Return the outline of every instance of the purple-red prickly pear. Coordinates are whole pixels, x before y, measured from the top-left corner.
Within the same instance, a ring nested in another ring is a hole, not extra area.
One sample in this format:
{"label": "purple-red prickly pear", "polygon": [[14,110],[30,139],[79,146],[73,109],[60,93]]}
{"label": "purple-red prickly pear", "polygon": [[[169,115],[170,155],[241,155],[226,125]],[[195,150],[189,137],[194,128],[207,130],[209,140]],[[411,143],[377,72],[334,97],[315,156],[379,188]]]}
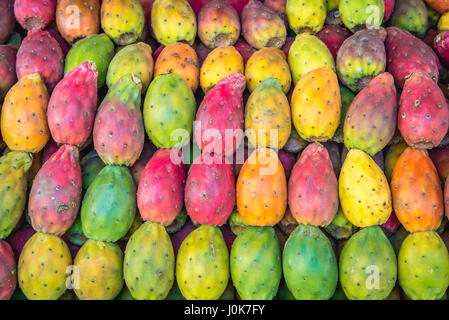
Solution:
{"label": "purple-red prickly pear", "polygon": [[384,16],[383,20],[384,22],[389,20],[394,10],[395,4],[395,0],[384,0],[384,7],[385,9]]}
{"label": "purple-red prickly pear", "polygon": [[278,157],[281,162],[284,169],[285,175],[287,179],[289,178],[292,170],[294,166],[296,160],[294,155],[283,150],[279,150],[278,153]]}
{"label": "purple-red prickly pear", "polygon": [[18,261],[18,260],[23,248],[30,237],[36,233],[36,231],[28,224],[24,224],[22,227],[10,236],[8,241],[11,246],[13,250],[16,261]]}
{"label": "purple-red prickly pear", "polygon": [[13,251],[10,245],[5,241],[0,239],[0,300],[9,300],[13,294],[16,286],[17,281],[16,274],[16,263]]}
{"label": "purple-red prickly pear", "polygon": [[237,42],[234,46],[237,51],[239,52],[242,57],[245,64],[245,66],[247,61],[256,50],[248,44],[245,40],[241,39],[237,41]]}
{"label": "purple-red prickly pear", "polygon": [[441,182],[444,183],[449,175],[449,149],[448,145],[443,147],[439,147],[429,150],[429,155],[435,166],[439,174]]}
{"label": "purple-red prickly pear", "polygon": [[38,29],[43,29],[49,25],[53,21],[55,16],[57,0],[15,0],[14,7],[14,12],[16,19],[23,28],[27,30]]}
{"label": "purple-red prickly pear", "polygon": [[151,141],[145,140],[143,149],[139,158],[134,164],[131,168],[131,173],[133,177],[136,186],[138,186],[144,169],[148,162],[158,149],[150,142]]}
{"label": "purple-red prickly pear", "polygon": [[59,147],[58,146],[54,140],[50,138],[50,139],[44,148],[42,152],[42,157],[41,161],[43,165],[54,153],[58,151]]}
{"label": "purple-red prickly pear", "polygon": [[340,148],[338,144],[336,142],[332,141],[329,141],[322,143],[328,152],[330,159],[332,163],[333,169],[336,177],[338,178],[341,168],[342,165]]}
{"label": "purple-red prickly pear", "polygon": [[0,102],[2,101],[6,94],[13,85],[17,82],[16,69],[16,61],[17,49],[11,46],[7,45],[0,45]]}
{"label": "purple-red prickly pear", "polygon": [[195,226],[193,224],[190,219],[188,219],[184,226],[178,231],[175,233],[170,235],[174,251],[175,256],[177,256],[178,251],[184,239],[194,230],[195,230]]}
{"label": "purple-red prickly pear", "polygon": [[6,42],[14,30],[15,24],[14,10],[13,8],[14,4],[14,0],[3,0],[0,4],[0,45]]}
{"label": "purple-red prickly pear", "polygon": [[350,31],[343,27],[338,25],[325,25],[321,31],[317,33],[317,37],[326,44],[335,61],[337,58],[337,53],[339,49],[342,45],[345,40],[351,35]]}
{"label": "purple-red prickly pear", "polygon": [[395,233],[401,224],[393,211],[390,215],[389,219],[384,223],[381,225],[380,226],[386,235],[388,237]]}

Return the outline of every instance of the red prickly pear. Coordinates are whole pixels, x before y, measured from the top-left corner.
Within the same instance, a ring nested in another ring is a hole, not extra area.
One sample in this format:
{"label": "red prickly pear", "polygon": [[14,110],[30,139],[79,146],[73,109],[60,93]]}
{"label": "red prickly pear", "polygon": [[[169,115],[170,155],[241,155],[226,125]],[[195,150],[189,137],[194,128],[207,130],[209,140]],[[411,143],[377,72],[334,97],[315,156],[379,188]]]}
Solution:
{"label": "red prickly pear", "polygon": [[148,162],[158,149],[150,142],[151,141],[145,140],[144,146],[141,154],[139,158],[134,164],[131,169],[131,173],[135,182],[136,186],[139,185],[139,182],[141,178],[143,171]]}
{"label": "red prickly pear", "polygon": [[389,219],[386,222],[381,225],[380,226],[386,235],[388,237],[394,234],[397,230],[401,224],[400,223],[400,222],[393,211],[390,215]]}
{"label": "red prickly pear", "polygon": [[324,227],[331,223],[338,209],[338,184],[328,152],[320,143],[312,143],[304,149],[298,161],[295,165],[291,174],[288,185],[288,203],[292,214],[298,223]]}
{"label": "red prickly pear", "polygon": [[279,150],[278,155],[278,157],[281,162],[284,169],[285,175],[287,179],[289,178],[294,165],[296,160],[294,155],[283,150]]}
{"label": "red prickly pear", "polygon": [[326,44],[335,61],[337,58],[337,53],[339,49],[343,43],[351,34],[347,29],[338,25],[325,25],[321,31],[317,33],[317,37]]}
{"label": "red prickly pear", "polygon": [[437,53],[442,62],[446,65],[449,65],[449,30],[444,30],[435,36],[433,40],[433,46],[432,46]]}
{"label": "red prickly pear", "polygon": [[250,0],[226,0],[228,3],[232,5],[239,15],[241,15],[244,7],[246,6],[249,1]]}
{"label": "red prickly pear", "polygon": [[429,155],[437,170],[439,174],[440,178],[440,180],[444,183],[449,175],[449,149],[448,145],[443,147],[439,147],[429,150]]}
{"label": "red prickly pear", "polygon": [[58,146],[54,140],[50,138],[50,139],[44,148],[42,154],[42,164],[44,164],[54,153],[58,151],[59,147]]}
{"label": "red prickly pear", "polygon": [[[198,58],[199,66],[201,66],[203,62],[211,51],[211,49],[207,48],[204,44],[200,43],[195,50],[196,53]],[[156,53],[156,51],[153,55],[153,58]],[[237,47],[236,49],[238,50]],[[243,55],[242,56],[243,58]]]}
{"label": "red prickly pear", "polygon": [[11,46],[7,45],[0,45],[0,101],[2,101],[6,94],[13,85],[17,82],[16,69],[16,61],[17,49]]}
{"label": "red prickly pear", "polygon": [[243,123],[244,115],[242,95],[245,88],[246,81],[244,75],[238,73],[234,73],[220,80],[206,95],[198,109],[194,131],[195,141],[202,150],[210,153],[213,152],[229,156],[233,154],[240,144],[243,138]]}
{"label": "red prickly pear", "polygon": [[186,183],[185,192],[185,203],[186,209],[193,222],[202,224],[222,226],[230,216],[235,205],[235,180],[231,164],[225,162],[225,158],[219,155],[203,153],[196,158],[190,167]]}
{"label": "red prickly pear", "polygon": [[182,158],[180,150],[176,156],[176,150],[166,149],[160,149],[154,154],[145,167],[140,180],[137,191],[137,205],[140,213],[143,219],[163,224],[168,227],[172,223],[183,208],[184,187],[186,176],[186,172],[185,165],[181,162],[177,164],[173,162]]}
{"label": "red prickly pear", "polygon": [[384,22],[389,20],[394,10],[395,4],[395,0],[384,0],[384,5],[385,9],[384,16],[383,20]]}
{"label": "red prickly pear", "polygon": [[8,240],[13,250],[16,260],[17,262],[18,260],[23,248],[30,237],[36,233],[36,231],[28,224],[24,224],[24,226],[22,227],[10,236]]}
{"label": "red prickly pear", "polygon": [[207,3],[211,1],[212,0],[187,0],[189,3],[191,7],[195,14],[196,15],[198,15],[202,7],[206,5]]}
{"label": "red prickly pear", "polygon": [[58,42],[51,36],[49,32],[40,30],[30,30],[24,39],[18,51],[17,56],[16,67],[18,79],[34,73],[39,73],[39,74],[50,89],[52,89],[63,76],[64,65],[63,52]]}
{"label": "red prickly pear", "polygon": [[85,143],[91,134],[97,106],[97,72],[95,62],[84,62],[70,72],[58,83],[53,92],[50,99],[47,113],[49,129],[55,142],[59,144],[65,143],[80,147]]}
{"label": "red prickly pear", "polygon": [[63,53],[63,56],[64,60],[67,54],[70,49],[70,47],[65,40],[60,34],[59,32],[54,29],[47,29],[46,31],[50,33],[50,34],[59,44]]}
{"label": "red prickly pear", "polygon": [[0,300],[9,300],[13,294],[17,283],[16,272],[16,263],[13,251],[10,245],[4,240],[0,240]]}
{"label": "red prickly pear", "polygon": [[242,57],[245,64],[246,64],[247,61],[256,50],[245,41],[246,40],[241,39],[237,41],[237,42],[234,46],[237,51],[239,52]]}
{"label": "red prickly pear", "polygon": [[38,29],[43,29],[49,25],[54,19],[56,10],[56,6],[57,0],[16,0],[14,4],[14,13],[17,20],[22,27],[27,30]]}
{"label": "red prickly pear", "polygon": [[0,44],[5,43],[9,38],[12,33],[13,33],[15,25],[15,21],[13,5],[14,5],[14,0],[4,0],[0,2]]}
{"label": "red prickly pear", "polygon": [[413,148],[424,149],[429,149],[438,146],[448,131],[449,123],[449,111],[445,96],[439,87],[427,73],[417,70],[408,77],[406,81],[399,101],[398,122],[399,129],[407,144]]}
{"label": "red prickly pear", "polygon": [[164,45],[161,45],[154,51],[152,56],[154,61],[156,61],[162,51],[165,47]]}
{"label": "red prickly pear", "polygon": [[29,213],[33,228],[38,231],[58,235],[64,234],[72,225],[79,211],[82,185],[81,172],[79,161],[79,152],[76,147],[68,145],[63,145],[41,168],[35,178],[31,189],[28,207]]}
{"label": "red prickly pear", "polygon": [[425,42],[415,37],[409,32],[393,27],[386,28],[387,36],[385,43],[387,54],[387,60],[388,70],[393,76],[397,85],[402,88],[404,85],[406,78],[413,72],[418,70],[429,75],[433,81],[438,82],[439,78],[439,63],[435,53],[433,51]]}
{"label": "red prickly pear", "polygon": [[285,54],[287,58],[289,53],[290,48],[293,43],[295,39],[294,37],[287,37],[285,42],[282,48],[282,50]]}

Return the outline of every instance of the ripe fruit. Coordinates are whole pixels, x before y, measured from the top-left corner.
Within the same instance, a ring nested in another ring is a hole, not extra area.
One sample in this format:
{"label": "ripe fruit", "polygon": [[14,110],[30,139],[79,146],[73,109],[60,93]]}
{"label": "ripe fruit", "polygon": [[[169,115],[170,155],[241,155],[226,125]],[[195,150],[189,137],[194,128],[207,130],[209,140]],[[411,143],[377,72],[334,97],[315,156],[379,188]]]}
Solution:
{"label": "ripe fruit", "polygon": [[326,7],[325,0],[308,0],[304,1],[296,0],[286,0],[286,15],[287,15],[290,28],[297,34],[304,32],[308,32],[315,33],[319,32],[323,27],[326,17],[327,12]]}
{"label": "ripe fruit", "polygon": [[16,19],[22,27],[26,30],[41,29],[45,29],[53,20],[55,16],[56,4],[57,0],[15,0],[14,5],[14,12]]}
{"label": "ripe fruit", "polygon": [[338,9],[342,20],[345,26],[353,32],[359,31],[361,29],[366,28],[370,26],[380,26],[383,20],[385,11],[385,7],[384,0],[343,0],[345,1],[340,1]]}

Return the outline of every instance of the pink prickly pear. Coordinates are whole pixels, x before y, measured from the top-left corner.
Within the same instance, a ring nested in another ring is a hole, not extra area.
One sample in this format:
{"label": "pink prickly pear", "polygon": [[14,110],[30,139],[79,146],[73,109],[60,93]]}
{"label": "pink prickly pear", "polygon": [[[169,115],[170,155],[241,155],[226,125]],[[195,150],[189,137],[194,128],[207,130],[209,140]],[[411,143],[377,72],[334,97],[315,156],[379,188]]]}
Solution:
{"label": "pink prickly pear", "polygon": [[10,245],[4,240],[0,240],[0,300],[9,300],[13,294],[17,283],[16,272],[16,263],[13,251]]}
{"label": "pink prickly pear", "polygon": [[449,111],[445,96],[439,87],[429,75],[419,70],[417,70],[410,75],[405,82],[403,90],[400,97],[398,116],[398,127],[407,144],[413,148],[422,149],[429,149],[438,146],[448,131],[449,123]]}
{"label": "pink prickly pear", "polygon": [[43,29],[47,27],[54,19],[56,10],[56,6],[57,0],[15,0],[14,7],[14,13],[17,20],[22,27],[27,30],[38,29]]}
{"label": "pink prickly pear", "polygon": [[344,40],[348,38],[352,34],[347,29],[338,25],[325,25],[321,31],[317,33],[317,37],[326,44],[335,61],[337,58],[337,53],[342,44],[343,44]]}
{"label": "pink prickly pear", "polygon": [[225,162],[225,158],[218,155],[203,153],[198,156],[190,167],[186,183],[185,194],[185,204],[187,212],[194,222],[203,224],[220,226],[224,224],[230,216],[235,205],[235,180],[231,164]]}
{"label": "pink prickly pear", "polygon": [[433,47],[437,53],[442,62],[446,65],[449,65],[449,30],[444,30],[435,36],[433,40]]}
{"label": "pink prickly pear", "polygon": [[0,101],[2,101],[6,94],[13,85],[17,82],[16,69],[16,61],[17,49],[11,46],[7,45],[0,45]]}
{"label": "pink prickly pear", "polygon": [[54,141],[59,144],[65,143],[80,147],[85,143],[91,134],[97,106],[97,72],[95,62],[84,62],[70,72],[58,83],[53,92],[50,99],[47,111],[49,128]]}
{"label": "pink prickly pear", "polygon": [[79,163],[79,152],[77,147],[65,144],[42,166],[35,178],[31,189],[28,207],[29,213],[33,228],[38,231],[58,235],[64,234],[72,225],[77,215],[80,206],[81,188],[82,190],[81,169]]}
{"label": "pink prickly pear", "polygon": [[138,186],[144,169],[148,162],[158,149],[148,140],[145,140],[143,149],[139,158],[134,164],[131,169],[131,173],[133,177],[136,186]]}
{"label": "pink prickly pear", "polygon": [[15,25],[15,21],[13,5],[14,5],[14,0],[2,0],[0,3],[0,45],[6,42],[14,30]]}

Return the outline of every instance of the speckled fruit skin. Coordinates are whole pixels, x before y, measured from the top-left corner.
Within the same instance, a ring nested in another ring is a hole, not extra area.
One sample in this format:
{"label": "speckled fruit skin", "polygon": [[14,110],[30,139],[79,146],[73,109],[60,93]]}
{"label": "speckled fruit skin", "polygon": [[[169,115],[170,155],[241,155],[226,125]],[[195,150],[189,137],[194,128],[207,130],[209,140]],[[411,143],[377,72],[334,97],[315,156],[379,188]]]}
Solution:
{"label": "speckled fruit skin", "polygon": [[282,274],[281,257],[281,253],[278,239],[274,230],[272,227],[247,227],[237,237],[234,242],[230,254],[230,267],[232,280],[241,299],[246,300],[272,300],[277,293]]}
{"label": "speckled fruit skin", "polygon": [[408,145],[403,141],[401,141],[401,142],[397,144],[393,144],[386,149],[385,152],[385,173],[388,180],[390,183],[393,174],[393,170],[396,163],[401,154],[407,149]]}
{"label": "speckled fruit skin", "polygon": [[313,70],[304,75],[297,83],[294,89],[291,100],[292,115],[293,123],[300,137],[307,141],[324,142],[332,138],[340,122],[341,106],[341,99],[337,76],[333,70],[329,67],[321,67]]}
{"label": "speckled fruit skin", "polygon": [[385,11],[385,5],[384,0],[344,0],[339,2],[339,11],[342,21],[347,28],[354,32],[372,25],[376,26],[380,26],[383,20]]}
{"label": "speckled fruit skin", "polygon": [[85,144],[91,134],[94,122],[97,105],[97,81],[98,73],[94,62],[84,62],[70,72],[58,83],[53,91],[48,104],[47,116],[49,128],[53,139],[56,143],[60,144],[64,143],[74,145],[79,147]]}
{"label": "speckled fruit skin", "polygon": [[155,0],[152,7],[151,14],[151,23],[156,39],[162,44],[166,46],[174,42],[184,42],[193,45],[197,32],[197,24],[195,15],[187,0]]}
{"label": "speckled fruit skin", "polygon": [[409,234],[405,239],[402,244],[399,252],[398,259],[399,283],[407,296],[414,300],[438,300],[442,298],[449,285],[449,258],[448,251],[440,237],[435,231],[427,231],[425,232],[418,232]]}
{"label": "speckled fruit skin", "polygon": [[79,268],[79,287],[75,286],[74,291],[77,296],[80,300],[112,300],[121,292],[123,285],[123,252],[117,244],[113,243],[99,241],[87,240],[78,252],[74,260],[74,266]]}
{"label": "speckled fruit skin", "polygon": [[16,276],[17,272],[16,267],[16,263],[13,251],[10,245],[6,241],[0,240],[0,300],[9,300],[13,294],[16,287],[17,280]]}
{"label": "speckled fruit skin", "polygon": [[333,219],[338,209],[338,184],[328,152],[320,143],[310,143],[302,152],[300,157],[293,168],[292,172],[288,185],[288,204],[293,216],[298,223],[306,224],[323,227],[329,225]]}
{"label": "speckled fruit skin", "polygon": [[55,153],[51,157],[42,167],[34,179],[29,198],[28,211],[32,224],[33,228],[37,231],[58,235],[64,234],[73,223],[78,213],[80,205],[82,185],[81,172],[79,161],[79,152],[77,147],[65,144]]}
{"label": "speckled fruit skin", "polygon": [[417,36],[423,38],[428,28],[428,18],[427,9],[425,4],[423,0],[398,0],[390,20],[389,24],[400,29],[408,31]]}
{"label": "speckled fruit skin", "polygon": [[148,220],[168,226],[174,221],[183,208],[184,202],[184,189],[186,177],[186,169],[183,163],[176,164],[172,160],[171,154],[176,151],[168,149],[159,149],[151,158],[146,165],[139,182],[137,193],[137,203],[140,214],[144,220]]}
{"label": "speckled fruit skin", "polygon": [[352,224],[359,227],[365,227],[382,224],[387,221],[392,211],[390,187],[384,173],[381,169],[368,154],[357,149],[351,149],[348,153],[344,161],[339,178],[339,192],[340,204],[345,215]]}
{"label": "speckled fruit skin", "polygon": [[175,258],[171,241],[163,225],[148,221],[143,224],[131,237],[127,244],[124,262],[124,275],[125,281],[133,297],[139,300],[161,300],[166,298],[174,283],[175,263]]}
{"label": "speckled fruit skin", "polygon": [[86,191],[97,175],[105,165],[95,150],[92,150],[82,158],[80,162],[82,173],[82,178],[83,190]]}
{"label": "speckled fruit skin", "polygon": [[283,253],[283,273],[288,288],[293,295],[298,300],[326,300],[332,297],[337,287],[338,273],[338,265],[337,260],[329,240],[319,228],[314,226],[300,224],[290,235],[285,245]]}
{"label": "speckled fruit skin", "polygon": [[157,150],[157,149],[147,138],[144,143],[144,146],[141,154],[139,158],[135,163],[130,169],[132,175],[135,182],[136,186],[139,184],[142,174],[143,171],[147,163]]}
{"label": "speckled fruit skin", "polygon": [[6,0],[1,2],[0,7],[0,44],[4,44],[9,38],[12,33],[13,33],[15,25],[15,19],[13,5],[14,7],[14,0]]}
{"label": "speckled fruit skin", "polygon": [[46,112],[49,98],[45,84],[39,74],[35,73],[26,76],[21,79],[10,89],[5,98],[1,114],[1,131],[3,139],[10,150],[36,153],[42,150],[50,138],[50,133],[48,128]]}
{"label": "speckled fruit skin", "polygon": [[268,7],[258,0],[250,0],[246,6],[244,7],[241,15],[242,27],[242,34],[246,41],[253,47],[257,49],[260,49],[264,47],[272,47],[281,48],[285,42],[287,31],[284,23],[280,16],[272,9]]}
{"label": "speckled fruit skin", "polygon": [[20,255],[18,265],[18,282],[22,291],[28,300],[57,300],[65,293],[68,275],[67,268],[72,264],[72,260],[69,249],[64,241],[58,236],[37,232],[26,243]]}
{"label": "speckled fruit skin", "polygon": [[257,226],[273,226],[282,220],[287,207],[287,183],[284,170],[281,163],[278,158],[277,154],[272,150],[268,148],[260,148],[253,151],[242,167],[238,177],[236,190],[238,211],[246,224]]}
{"label": "speckled fruit skin", "polygon": [[395,285],[397,277],[397,261],[395,253],[391,244],[379,226],[373,226],[364,228],[352,236],[344,246],[339,259],[339,265],[340,281],[345,295],[351,300],[383,300],[387,298]]}
{"label": "speckled fruit skin", "polygon": [[321,41],[325,43],[332,55],[336,62],[337,56],[338,51],[343,43],[351,34],[347,29],[341,26],[337,25],[325,25],[316,35]]}
{"label": "speckled fruit skin", "polygon": [[286,0],[286,15],[287,15],[290,28],[297,34],[304,32],[309,32],[316,33],[320,31],[323,27],[326,17],[327,10],[325,0]]}
{"label": "speckled fruit skin", "polygon": [[446,66],[449,65],[449,30],[444,30],[433,37],[430,43],[430,44],[437,54],[442,63],[446,65]]}
{"label": "speckled fruit skin", "polygon": [[16,61],[17,49],[9,45],[0,45],[0,101],[3,101],[3,99],[11,87],[17,82],[16,67]]}
{"label": "speckled fruit skin", "polygon": [[425,0],[428,6],[432,8],[441,14],[442,14],[449,11],[449,2],[446,0]]}
{"label": "speckled fruit skin", "polygon": [[383,149],[390,141],[393,137],[396,129],[397,117],[397,99],[396,90],[393,77],[388,73],[383,73],[374,78],[369,83],[355,98],[347,111],[344,123],[344,141],[345,145],[348,149],[357,148],[373,156]]}
{"label": "speckled fruit skin", "polygon": [[403,90],[400,97],[398,115],[398,127],[402,135],[409,146],[420,149],[430,149],[439,145],[448,131],[449,125],[449,110],[446,98],[437,84],[426,74],[419,71],[415,71],[406,79]]}
{"label": "speckled fruit skin", "polygon": [[340,206],[334,218],[331,222],[325,229],[327,233],[331,235],[334,239],[338,240],[342,240],[347,239],[356,231],[356,227],[349,221],[343,213],[343,212]]}
{"label": "speckled fruit skin", "polygon": [[14,5],[14,11],[15,17],[19,24],[26,30],[39,29],[44,29],[54,20],[57,0],[15,0]]}
{"label": "speckled fruit skin", "polygon": [[394,167],[391,182],[391,186],[394,210],[400,222],[409,232],[413,232],[435,230],[439,227],[444,214],[443,195],[437,170],[436,169],[426,150],[420,150],[409,147],[401,154]]}
{"label": "speckled fruit skin", "polygon": [[217,300],[225,290],[230,276],[229,267],[229,252],[220,229],[215,226],[201,225],[187,236],[182,243],[179,249],[176,261],[176,280],[183,296],[188,300]]}
{"label": "speckled fruit skin", "polygon": [[185,190],[185,203],[186,209],[193,222],[203,224],[221,226],[227,221],[230,216],[235,205],[235,180],[231,164],[225,162],[225,158],[221,156],[204,153],[198,156],[191,165],[188,174]]}
{"label": "speckled fruit skin", "polygon": [[96,0],[57,0],[56,15],[56,22],[59,32],[66,41],[70,43],[73,43],[92,34],[97,34],[100,30],[100,1]]}

